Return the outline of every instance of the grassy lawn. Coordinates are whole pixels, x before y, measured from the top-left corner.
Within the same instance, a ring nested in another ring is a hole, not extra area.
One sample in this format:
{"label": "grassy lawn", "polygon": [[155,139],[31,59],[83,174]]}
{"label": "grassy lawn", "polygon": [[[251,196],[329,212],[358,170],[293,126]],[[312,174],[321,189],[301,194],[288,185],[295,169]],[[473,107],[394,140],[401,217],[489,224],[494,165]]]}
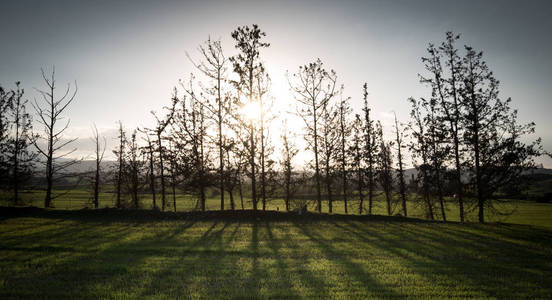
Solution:
{"label": "grassy lawn", "polygon": [[[501,211],[511,213],[506,215],[494,215],[487,212],[486,221],[543,226],[552,229],[552,204],[546,203],[538,203],[530,201],[517,200],[504,203],[499,206]],[[89,190],[79,188],[66,191],[59,190],[54,191],[54,195],[61,195],[52,202],[56,209],[71,210],[92,207],[91,194]],[[21,196],[27,205],[43,207],[44,191],[40,190],[29,190],[22,193]],[[190,196],[178,193],[176,197],[177,211],[188,211],[196,209],[196,200]],[[460,221],[457,202],[452,199],[446,199],[445,207],[448,221]],[[424,209],[416,205],[409,199],[407,207],[409,217],[425,219]],[[373,213],[379,215],[387,215],[385,200],[381,194],[374,199]],[[100,208],[115,206],[115,194],[103,192],[100,195]],[[477,214],[475,203],[465,203],[466,221],[477,222]],[[206,210],[220,210],[220,196],[212,195],[206,199]],[[268,199],[267,210],[285,210],[284,199]],[[359,214],[359,199],[350,196],[348,214]],[[152,207],[152,194],[140,194],[141,207],[148,209]],[[345,212],[343,201],[334,201],[334,213],[341,214]],[[6,200],[12,195],[0,193],[0,206],[9,206],[12,204]],[[173,211],[173,203],[172,194],[167,195],[168,210]],[[245,209],[252,209],[251,199],[245,197],[244,202]],[[437,204],[434,210],[436,220],[441,220],[440,208]],[[236,209],[241,209],[240,198],[235,194]],[[309,211],[315,211],[316,203],[312,200],[309,204]],[[327,200],[322,203],[322,212],[328,212]],[[226,209],[231,209],[228,194],[225,198]],[[368,212],[368,201],[364,200],[364,215]],[[161,206],[161,199],[157,194],[157,205]],[[259,209],[261,204],[259,200]]]}
{"label": "grassy lawn", "polygon": [[[142,218],[88,217],[92,212],[78,212],[67,217],[57,213],[0,218],[0,299],[15,298],[63,297],[86,298],[182,298],[289,297],[293,298],[308,297],[363,298],[399,297],[432,298],[450,297],[505,298],[548,298],[552,294],[552,229],[546,225],[536,226],[505,224],[467,224],[409,221],[403,221],[399,218],[295,218],[279,220],[260,218],[207,220]],[[549,218],[551,208],[539,212]]]}

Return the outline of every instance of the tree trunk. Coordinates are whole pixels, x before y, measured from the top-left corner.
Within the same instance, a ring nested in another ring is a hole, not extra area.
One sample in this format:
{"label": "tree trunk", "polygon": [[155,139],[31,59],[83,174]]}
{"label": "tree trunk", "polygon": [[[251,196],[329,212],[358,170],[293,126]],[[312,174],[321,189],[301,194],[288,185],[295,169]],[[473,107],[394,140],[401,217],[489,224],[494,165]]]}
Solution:
{"label": "tree trunk", "polygon": [[321,212],[321,192],[320,173],[319,169],[318,150],[318,143],[317,126],[316,105],[314,98],[313,101],[313,108],[314,138],[314,143],[315,165],[315,178],[316,182],[317,202],[317,209],[320,214]]}

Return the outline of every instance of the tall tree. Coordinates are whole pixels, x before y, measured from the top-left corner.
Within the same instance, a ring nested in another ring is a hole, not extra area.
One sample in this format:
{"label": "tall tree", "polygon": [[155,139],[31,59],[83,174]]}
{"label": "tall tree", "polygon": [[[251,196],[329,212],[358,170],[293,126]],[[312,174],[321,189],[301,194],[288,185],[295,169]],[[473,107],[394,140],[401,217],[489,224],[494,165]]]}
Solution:
{"label": "tall tree", "polygon": [[102,140],[100,136],[99,132],[95,124],[94,124],[92,129],[93,133],[93,137],[92,138],[95,145],[95,169],[93,183],[93,198],[94,208],[99,208],[99,193],[100,183],[101,167],[101,163],[103,159],[106,147],[106,141],[104,136],[103,141],[103,147],[102,144]]}
{"label": "tall tree", "polygon": [[[15,95],[15,91],[7,91],[0,87],[0,171],[3,174],[7,174],[9,169],[8,156],[5,154],[9,146],[9,130],[10,126],[9,115],[13,105],[13,100]],[[3,176],[0,179],[0,187],[7,185],[7,177]]]}
{"label": "tall tree", "polygon": [[352,110],[349,105],[350,97],[344,98],[341,94],[341,99],[338,106],[339,132],[338,136],[339,138],[339,157],[342,181],[342,190],[345,214],[348,214],[348,203],[347,199],[348,189],[348,168],[349,160],[347,152],[347,145],[350,135],[351,130],[349,122],[348,117]]}
{"label": "tall tree", "polygon": [[35,138],[32,132],[32,116],[26,111],[28,100],[23,99],[24,91],[20,86],[20,82],[16,82],[16,90],[11,92],[13,96],[11,108],[9,112],[9,120],[11,127],[11,133],[6,146],[2,151],[2,156],[6,156],[8,168],[6,173],[10,173],[9,184],[10,188],[13,192],[13,204],[20,204],[19,193],[21,186],[30,178],[34,168],[34,163],[37,155],[29,149]]}
{"label": "tall tree", "polygon": [[269,154],[273,150],[269,143],[270,143],[270,135],[267,134],[268,126],[274,118],[270,114],[273,105],[272,98],[266,97],[271,85],[271,80],[267,73],[258,73],[255,77],[257,84],[257,93],[259,101],[260,118],[259,119],[260,149],[260,154],[261,182],[261,193],[262,207],[263,211],[266,210],[267,198],[267,173],[271,173],[271,165],[273,161],[269,159]]}
{"label": "tall tree", "polygon": [[365,147],[363,152],[365,157],[367,173],[368,195],[369,206],[368,211],[368,215],[372,214],[376,177],[375,166],[379,149],[379,145],[377,131],[377,126],[371,116],[371,109],[368,103],[368,92],[367,83],[364,83],[363,88],[363,95],[364,105],[363,109],[364,115],[364,126],[363,130],[365,139],[364,146]]}
{"label": "tall tree", "polygon": [[155,148],[154,143],[151,139],[149,131],[145,130],[143,131],[146,136],[146,145],[142,149],[147,156],[148,164],[148,172],[147,176],[149,180],[149,185],[152,196],[152,208],[157,209],[156,191],[156,187],[155,162],[156,162],[155,157]]}
{"label": "tall tree", "polygon": [[321,159],[324,166],[324,173],[325,183],[328,200],[328,209],[331,214],[333,211],[333,179],[336,167],[335,161],[338,156],[338,143],[339,133],[338,129],[339,127],[338,110],[330,101],[326,101],[322,107],[321,122],[322,120],[321,129],[322,132],[321,137],[321,143],[322,149],[321,154]]}
{"label": "tall tree", "polygon": [[[459,126],[461,111],[459,100],[459,93],[461,89],[459,77],[462,69],[461,62],[457,54],[454,44],[459,37],[447,32],[446,41],[437,49],[431,42],[427,49],[428,57],[422,57],[425,68],[431,75],[427,76],[419,75],[421,83],[425,84],[431,88],[431,99],[423,102],[428,112],[429,124],[428,133],[431,139],[430,156],[432,163],[432,175],[435,188],[438,194],[442,217],[446,222],[442,184],[444,175],[442,169],[447,160],[452,157],[449,153],[452,147],[454,154],[454,180],[456,193],[459,203],[459,211],[461,223],[464,219],[463,184],[461,179],[460,146],[460,136],[462,128]],[[443,69],[443,59],[446,63]]]}
{"label": "tall tree", "polygon": [[441,211],[442,218],[446,223],[445,205],[443,191],[444,164],[448,156],[450,148],[446,143],[448,138],[447,131],[448,131],[440,117],[441,113],[435,98],[433,98],[429,101],[422,98],[421,100],[422,106],[427,110],[426,117],[427,133],[429,141],[429,145],[428,152],[430,165],[429,167],[431,180],[433,188],[437,193]]}
{"label": "tall tree", "polygon": [[387,211],[388,215],[392,215],[394,210],[393,191],[394,182],[393,177],[392,156],[391,152],[392,142],[387,142],[381,138],[380,149],[378,156],[378,175],[379,183],[382,189],[385,196],[386,202]]}
{"label": "tall tree", "polygon": [[[455,42],[461,37],[450,32],[446,32],[446,39],[439,48],[445,59],[445,64],[449,71],[449,77],[443,79],[448,86],[443,90],[440,86],[439,98],[441,99],[441,104],[445,113],[450,126],[450,132],[453,142],[454,159],[455,169],[456,195],[459,205],[460,222],[464,222],[465,218],[464,208],[463,191],[461,153],[460,151],[462,131],[461,126],[461,105],[460,101],[462,77],[462,61],[458,55],[455,46]],[[439,75],[435,76],[436,82],[438,81]],[[448,96],[448,101],[446,101],[445,95]]]}
{"label": "tall tree", "polygon": [[45,161],[46,181],[46,191],[44,203],[44,207],[51,207],[53,198],[52,192],[54,181],[54,177],[76,163],[76,160],[72,160],[58,161],[62,158],[66,158],[73,153],[76,149],[69,150],[64,152],[63,148],[74,142],[78,138],[68,139],[64,139],[63,135],[69,126],[70,120],[60,127],[58,123],[64,119],[63,113],[74,100],[78,89],[75,81],[75,87],[71,94],[71,85],[68,84],[66,90],[60,98],[56,98],[56,94],[55,67],[50,77],[47,77],[43,69],[42,71],[42,77],[47,86],[47,90],[38,90],[41,95],[44,102],[40,103],[35,99],[33,106],[38,116],[38,123],[43,126],[44,132],[35,140],[34,145]]}
{"label": "tall tree", "polygon": [[112,151],[114,155],[115,153],[116,159],[116,175],[115,179],[116,201],[116,207],[121,209],[122,205],[122,187],[124,175],[125,161],[125,156],[126,146],[127,142],[126,135],[123,125],[120,120],[118,123],[118,137],[117,137],[119,144],[118,149]]}
{"label": "tall tree", "polygon": [[399,192],[401,199],[403,214],[406,218],[407,214],[407,202],[406,189],[406,185],[404,177],[403,152],[402,151],[404,147],[403,136],[403,132],[399,125],[396,115],[396,113],[394,113],[395,126],[396,138],[395,142],[397,147],[397,155],[398,177]]}
{"label": "tall tree", "polygon": [[225,94],[223,84],[227,81],[226,76],[228,59],[224,55],[222,46],[220,40],[214,41],[209,38],[204,44],[199,46],[198,50],[201,54],[201,58],[199,62],[195,62],[190,58],[195,67],[210,80],[213,82],[213,85],[204,89],[209,98],[205,106],[211,113],[212,118],[216,124],[217,132],[217,138],[216,145],[218,149],[219,167],[218,165],[219,177],[220,201],[220,209],[224,211],[225,205],[225,148],[227,148],[227,142],[224,133],[225,121],[228,117],[228,107],[232,98]]}
{"label": "tall tree", "polygon": [[534,166],[533,158],[541,154],[542,150],[539,139],[532,143],[527,145],[520,141],[521,137],[534,132],[535,123],[517,125],[517,111],[510,108],[511,99],[503,100],[499,98],[499,83],[483,59],[483,54],[466,45],[466,54],[463,59],[464,68],[462,76],[464,87],[462,91],[462,104],[465,109],[462,121],[465,129],[464,139],[468,151],[471,182],[477,197],[478,219],[482,224],[485,220],[485,208],[493,209],[493,201],[496,191],[509,185],[516,184],[522,171]]}
{"label": "tall tree", "polygon": [[[264,66],[260,60],[260,50],[271,45],[261,40],[267,35],[255,24],[252,27],[246,26],[242,26],[233,31],[231,35],[235,42],[235,46],[240,52],[239,54],[230,58],[233,65],[234,72],[240,77],[234,83],[240,94],[245,94],[249,104],[253,104],[258,96],[255,84],[255,79],[265,72]],[[256,166],[255,159],[256,155],[255,130],[253,119],[249,119],[249,162],[250,166],[252,198],[254,211],[256,211],[258,203],[256,185]]]}
{"label": "tall tree", "polygon": [[185,174],[188,178],[186,188],[191,189],[191,192],[197,196],[199,205],[201,210],[205,212],[206,206],[206,190],[208,186],[208,181],[209,160],[207,156],[206,139],[208,127],[206,121],[204,99],[198,96],[195,92],[195,87],[194,82],[195,78],[192,74],[188,85],[181,84],[187,94],[180,101],[181,106],[175,115],[175,131],[173,132],[175,143],[175,148],[182,153],[182,161],[181,165],[184,169],[181,173]]}
{"label": "tall tree", "polygon": [[283,131],[281,135],[282,143],[282,158],[281,162],[283,173],[284,178],[283,183],[285,196],[284,197],[285,203],[285,207],[286,211],[289,211],[291,202],[294,192],[294,183],[293,164],[293,160],[296,156],[298,154],[298,150],[294,142],[295,135],[289,131],[286,124]]}
{"label": "tall tree", "polygon": [[320,137],[319,128],[320,118],[324,105],[334,97],[336,93],[335,87],[336,87],[337,76],[334,70],[326,71],[321,60],[317,59],[316,61],[300,67],[298,72],[293,75],[294,82],[290,82],[290,87],[295,94],[295,98],[301,106],[298,109],[298,114],[303,120],[307,130],[305,138],[310,148],[314,154],[315,179],[316,183],[317,211],[321,213],[321,181],[319,161],[319,142]]}
{"label": "tall tree", "polygon": [[[418,171],[418,181],[421,181],[421,185],[422,202],[426,209],[426,214],[428,218],[432,220],[434,219],[433,205],[431,198],[430,191],[431,180],[429,177],[429,163],[428,159],[429,145],[426,132],[426,119],[423,114],[422,110],[422,106],[419,101],[413,98],[408,99],[412,107],[411,114],[411,120],[408,125],[412,138],[409,147],[411,154],[412,152],[415,167]],[[416,162],[416,160],[421,160],[421,164]]]}
{"label": "tall tree", "polygon": [[359,114],[356,114],[354,120],[352,124],[352,137],[351,144],[349,148],[350,156],[352,160],[353,170],[355,174],[356,180],[357,191],[359,199],[359,214],[362,214],[364,209],[363,203],[364,201],[364,196],[363,192],[365,185],[365,181],[364,174],[366,171],[364,165],[364,159],[363,150],[365,141],[363,131],[364,126],[361,118]]}
{"label": "tall tree", "polygon": [[162,144],[165,139],[163,135],[166,129],[171,123],[174,116],[176,105],[178,101],[177,93],[175,88],[170,107],[164,107],[168,110],[167,114],[163,118],[159,118],[153,111],[151,113],[156,120],[157,125],[154,129],[150,129],[154,134],[156,138],[156,150],[158,154],[159,170],[159,175],[161,186],[161,208],[164,212],[166,205],[166,187],[165,168],[164,161],[166,154],[166,147]]}
{"label": "tall tree", "polygon": [[134,130],[131,135],[131,136],[126,145],[125,162],[123,172],[124,176],[124,180],[126,184],[126,193],[130,195],[131,201],[131,206],[134,208],[140,208],[140,202],[139,191],[143,185],[143,178],[144,160],[140,152],[140,148],[137,141],[137,130]]}

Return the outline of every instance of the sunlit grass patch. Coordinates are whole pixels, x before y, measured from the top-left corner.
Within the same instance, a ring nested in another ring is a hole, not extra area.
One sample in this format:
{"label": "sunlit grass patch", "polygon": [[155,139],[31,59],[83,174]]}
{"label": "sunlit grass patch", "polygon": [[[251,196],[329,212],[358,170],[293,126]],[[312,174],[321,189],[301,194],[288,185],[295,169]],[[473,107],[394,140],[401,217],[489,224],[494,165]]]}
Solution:
{"label": "sunlit grass patch", "polygon": [[316,220],[300,219],[283,221],[247,220],[140,220],[62,219],[54,217],[27,217],[0,219],[0,298],[74,297],[79,298],[152,298],[317,297],[359,298],[374,297],[463,297],[501,298],[510,297],[548,297],[552,292],[552,230],[522,225],[432,223],[385,221],[365,221],[329,218]]}

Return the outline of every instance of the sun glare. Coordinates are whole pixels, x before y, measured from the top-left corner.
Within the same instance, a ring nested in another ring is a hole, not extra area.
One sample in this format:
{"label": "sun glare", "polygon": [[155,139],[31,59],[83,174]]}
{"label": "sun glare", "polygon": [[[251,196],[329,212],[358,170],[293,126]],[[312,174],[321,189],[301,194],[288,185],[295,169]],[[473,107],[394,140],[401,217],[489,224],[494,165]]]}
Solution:
{"label": "sun glare", "polygon": [[256,102],[249,102],[242,107],[241,110],[242,115],[246,117],[248,120],[255,121],[259,120],[260,116],[260,110],[259,103],[255,101]]}

